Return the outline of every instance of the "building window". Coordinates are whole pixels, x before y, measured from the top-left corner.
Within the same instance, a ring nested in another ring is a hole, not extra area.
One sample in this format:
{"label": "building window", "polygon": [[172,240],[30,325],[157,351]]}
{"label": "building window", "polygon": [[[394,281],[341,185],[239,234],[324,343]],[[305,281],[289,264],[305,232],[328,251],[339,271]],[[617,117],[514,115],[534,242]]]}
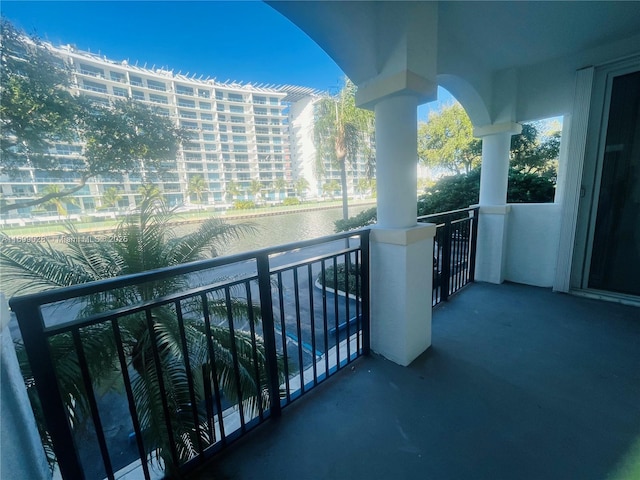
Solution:
{"label": "building window", "polygon": [[201,127],[203,131],[214,131],[214,124],[202,123],[202,127]]}
{"label": "building window", "polygon": [[233,135],[232,140],[233,142],[240,143],[246,143],[247,139],[247,136]]}
{"label": "building window", "polygon": [[195,122],[181,121],[180,124],[183,128],[195,130],[199,129],[198,128],[198,124]]}
{"label": "building window", "polygon": [[197,117],[196,113],[194,112],[182,110],[179,110],[179,116],[182,118],[196,119]]}
{"label": "building window", "polygon": [[135,100],[145,101],[145,97],[144,92],[135,90],[132,90],[132,95]]}
{"label": "building window", "polygon": [[113,86],[115,87],[112,87],[113,93],[114,96],[123,97],[128,97],[128,93],[127,89]]}
{"label": "building window", "polygon": [[209,90],[203,89],[198,89],[198,96],[201,98],[210,98],[211,94]]}
{"label": "building window", "polygon": [[183,85],[177,84],[176,87],[176,92],[177,94],[193,96],[194,95],[194,91],[192,87],[185,86]]}
{"label": "building window", "polygon": [[195,101],[184,99],[178,99],[177,104],[178,102],[178,106],[182,107],[191,108],[195,108]]}
{"label": "building window", "polygon": [[199,102],[199,105],[201,109],[206,110],[211,110],[212,108],[212,104],[208,102]]}
{"label": "building window", "polygon": [[276,115],[276,116],[280,115],[280,110],[276,109],[272,109],[270,110],[271,114],[272,115]]}
{"label": "building window", "polygon": [[227,126],[225,125],[219,125],[218,128],[220,132],[227,132]]}
{"label": "building window", "polygon": [[111,71],[109,75],[111,80],[117,82],[121,83],[125,83],[126,79],[125,78],[125,74],[118,72]]}
{"label": "building window", "polygon": [[83,83],[82,88],[86,90],[93,91],[101,93],[107,93],[107,89],[106,85],[95,82],[94,82],[87,80],[83,80]]}
{"label": "building window", "polygon": [[222,100],[223,98],[223,93],[220,91],[216,91],[215,96],[216,100]]}
{"label": "building window", "polygon": [[225,111],[225,105],[220,103],[217,103],[216,107],[216,111],[221,112]]}
{"label": "building window", "polygon": [[234,102],[243,102],[243,98],[242,94],[229,93],[228,96],[228,100]]}
{"label": "building window", "polygon": [[244,123],[244,118],[242,117],[232,116],[231,118],[231,122],[234,123]]}
{"label": "building window", "polygon": [[149,79],[147,81],[147,85],[149,89],[151,89],[159,91],[166,91],[166,84],[162,82]]}
{"label": "building window", "polygon": [[205,142],[204,149],[206,151],[215,151],[216,149],[216,145],[214,144],[206,144]]}
{"label": "building window", "polygon": [[231,105],[229,110],[230,110],[231,113],[244,113],[244,108],[243,106]]}
{"label": "building window", "polygon": [[266,104],[266,97],[262,97],[254,96],[254,103],[257,104]]}
{"label": "building window", "polygon": [[270,97],[270,104],[273,105],[279,105],[279,100],[278,98]]}
{"label": "building window", "polygon": [[156,94],[149,94],[149,100],[152,102],[162,104],[168,104],[168,98],[164,96]]}
{"label": "building window", "polygon": [[138,86],[142,87],[143,85],[142,79],[141,77],[133,76],[130,75],[130,84],[133,86]]}
{"label": "building window", "polygon": [[105,78],[104,71],[102,68],[99,68],[91,65],[80,63],[79,68],[80,73],[100,78]]}
{"label": "building window", "polygon": [[206,133],[204,134],[203,135],[203,140],[208,141],[215,141],[215,134],[210,134]]}
{"label": "building window", "polygon": [[267,113],[267,109],[265,108],[254,108],[254,113],[257,115],[266,115]]}
{"label": "building window", "polygon": [[213,121],[213,114],[207,113],[202,113],[201,112],[200,117],[202,120],[206,120]]}
{"label": "building window", "polygon": [[243,126],[232,126],[232,133],[246,133],[246,128]]}

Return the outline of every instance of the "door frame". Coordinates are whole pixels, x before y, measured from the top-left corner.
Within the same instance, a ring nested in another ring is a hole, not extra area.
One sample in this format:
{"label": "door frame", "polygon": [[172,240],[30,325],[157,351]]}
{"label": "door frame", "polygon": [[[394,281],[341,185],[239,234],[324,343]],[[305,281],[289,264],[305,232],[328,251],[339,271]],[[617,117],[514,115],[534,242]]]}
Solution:
{"label": "door frame", "polygon": [[588,288],[588,280],[590,271],[596,220],[608,125],[611,95],[614,78],[623,75],[640,71],[640,55],[617,62],[595,68],[591,96],[591,106],[588,123],[584,158],[579,195],[574,247],[571,271],[570,292],[628,303],[640,304],[640,297],[621,293]]}

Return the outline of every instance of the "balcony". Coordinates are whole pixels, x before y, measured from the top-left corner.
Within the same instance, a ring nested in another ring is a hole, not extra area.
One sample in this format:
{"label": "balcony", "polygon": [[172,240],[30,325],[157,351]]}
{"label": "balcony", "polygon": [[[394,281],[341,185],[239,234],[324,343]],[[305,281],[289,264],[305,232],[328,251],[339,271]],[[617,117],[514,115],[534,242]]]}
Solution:
{"label": "balcony", "polygon": [[278,422],[274,421],[229,450],[194,478],[353,478],[388,479],[393,478],[480,479],[636,479],[639,471],[627,469],[640,454],[640,326],[637,308],[570,296],[524,285],[475,283],[433,312],[433,346],[406,369],[375,355],[357,360],[301,402],[289,409]]}
{"label": "balcony", "polygon": [[[640,328],[635,307],[607,304],[521,285],[472,284],[448,303],[443,300],[473,281],[478,208],[419,218],[436,225],[432,257],[424,264],[433,269],[433,305],[440,303],[433,316],[433,346],[406,369],[369,352],[371,337],[369,330],[369,230],[181,266],[14,299],[10,302],[20,323],[38,387],[51,399],[44,409],[65,478],[120,478],[125,471],[136,471],[143,478],[160,478],[163,463],[150,460],[156,451],[137,412],[140,400],[133,397],[139,373],[122,329],[133,320],[152,330],[156,318],[176,316],[181,346],[177,352],[194,351],[185,329],[199,307],[204,312],[203,329],[226,329],[232,337],[244,337],[252,359],[247,365],[239,363],[239,350],[231,350],[232,374],[247,370],[254,381],[237,392],[238,402],[216,381],[216,374],[203,378],[191,355],[184,356],[191,400],[173,412],[174,402],[163,402],[164,418],[191,418],[191,428],[179,431],[175,420],[165,426],[169,435],[194,436],[193,453],[171,447],[183,473],[199,478],[217,477],[252,478],[259,473],[266,478],[302,478],[311,470],[316,478],[415,478],[428,472],[437,478],[506,478],[615,478],[640,446],[635,426],[640,422]],[[125,393],[106,398],[93,388],[92,368],[81,367],[79,381],[89,393],[90,427],[75,433],[64,420],[67,407],[55,401],[58,387],[45,344],[60,335],[68,335],[81,364],[92,336],[112,331]],[[65,323],[56,318],[69,302],[75,311],[93,298],[120,298],[128,287],[147,294],[145,298],[129,297],[132,303]],[[352,265],[350,297],[336,295],[326,283],[340,265]],[[163,370],[164,347],[150,350],[151,362],[159,372]],[[165,281],[184,287],[161,295],[150,293]],[[245,303],[245,319],[238,317],[237,300]],[[172,385],[164,380],[159,388],[172,390]],[[205,379],[204,398],[198,386]],[[217,356],[209,343],[209,358]]]}

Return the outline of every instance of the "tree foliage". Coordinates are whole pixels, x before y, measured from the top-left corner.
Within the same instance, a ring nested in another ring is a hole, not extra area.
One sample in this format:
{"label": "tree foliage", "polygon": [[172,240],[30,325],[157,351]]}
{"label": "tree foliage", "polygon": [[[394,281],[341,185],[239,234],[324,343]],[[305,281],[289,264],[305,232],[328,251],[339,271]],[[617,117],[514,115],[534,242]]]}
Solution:
{"label": "tree foliage", "polygon": [[71,168],[52,152],[56,144],[77,144],[82,146],[81,154],[74,161],[72,170],[76,176],[75,185],[36,199],[2,205],[0,212],[41,204],[53,199],[68,196],[81,189],[90,178],[100,175],[129,173],[144,170],[151,175],[163,171],[165,162],[174,160],[179,144],[184,138],[183,132],[174,126],[170,119],[157,115],[144,104],[131,100],[118,100],[106,105],[70,93],[71,73],[68,66],[37,38],[27,36],[3,18],[0,45],[0,125],[2,129],[0,137],[0,173],[10,175],[25,167],[48,171],[51,176],[60,176]]}
{"label": "tree foliage", "polygon": [[325,176],[325,160],[330,160],[331,164],[340,171],[341,178],[340,185],[342,191],[343,211],[343,218],[348,219],[348,201],[347,166],[354,163],[358,155],[365,155],[368,163],[367,169],[369,176],[373,175],[375,159],[370,147],[374,126],[374,113],[356,107],[355,102],[356,86],[349,80],[345,78],[345,84],[337,96],[325,98],[319,101],[317,105],[317,115],[314,126],[314,141],[316,149],[316,174],[321,178]]}
{"label": "tree foliage", "polygon": [[432,168],[439,168],[453,174],[468,173],[475,167],[479,165],[481,158],[481,141],[473,138],[473,127],[468,116],[460,104],[456,103],[444,108],[439,112],[430,112],[428,122],[421,122],[418,128],[418,157],[423,164]]}
{"label": "tree foliage", "polygon": [[[555,132],[546,137],[540,135],[538,124],[524,124],[522,133],[512,137],[508,180],[507,203],[539,203],[554,202],[557,157],[559,152],[560,132]],[[465,173],[445,176],[425,187],[418,200],[417,211],[418,216],[466,208],[479,202],[480,177],[481,171],[479,166]],[[355,229],[375,223],[377,215],[375,208],[363,212],[345,221],[341,220],[335,222],[337,232]]]}
{"label": "tree foliage", "polygon": [[[162,460],[169,476],[176,474],[177,467],[171,454],[171,441],[175,442],[180,463],[193,457],[201,441],[205,446],[214,442],[203,427],[198,438],[193,414],[188,376],[194,379],[198,423],[206,421],[204,384],[212,380],[206,377],[214,372],[226,398],[232,402],[243,401],[248,408],[255,410],[259,402],[267,402],[266,379],[256,380],[255,371],[265,375],[264,346],[261,338],[253,338],[250,332],[238,329],[232,335],[222,320],[227,318],[227,309],[232,309],[234,319],[258,319],[260,308],[240,299],[233,299],[230,305],[214,294],[210,299],[211,338],[204,327],[202,302],[186,299],[183,303],[183,329],[190,346],[187,353],[183,350],[176,311],[170,306],[155,307],[150,323],[144,313],[133,313],[120,318],[119,325],[137,412],[147,450]],[[162,198],[146,197],[141,201],[139,211],[123,219],[116,231],[117,242],[86,242],[86,236],[68,224],[65,234],[71,240],[65,253],[41,243],[13,243],[1,232],[0,237],[6,247],[0,250],[0,265],[7,284],[24,293],[94,281],[188,262],[217,255],[218,250],[254,228],[250,225],[232,225],[216,218],[208,219],[193,233],[176,239],[171,221],[174,215]],[[75,430],[90,416],[88,402],[76,356],[76,348],[71,333],[66,332],[51,336],[50,345],[64,401]],[[80,304],[79,318],[146,302],[191,287],[190,280],[182,276],[124,287],[88,297]],[[114,372],[119,372],[119,356],[111,324],[107,322],[86,327],[81,332],[84,352],[93,384],[101,391],[120,388],[118,382],[114,383]],[[28,390],[45,444],[48,438],[39,408],[39,401],[24,349],[19,344],[17,349]],[[163,398],[157,373],[161,371],[174,437],[170,438],[164,424]],[[207,345],[210,340],[215,351],[215,359],[208,358]],[[160,365],[156,365],[152,351],[159,351]],[[255,357],[252,348],[254,342],[258,351]],[[234,364],[233,355],[237,355],[238,369]]]}

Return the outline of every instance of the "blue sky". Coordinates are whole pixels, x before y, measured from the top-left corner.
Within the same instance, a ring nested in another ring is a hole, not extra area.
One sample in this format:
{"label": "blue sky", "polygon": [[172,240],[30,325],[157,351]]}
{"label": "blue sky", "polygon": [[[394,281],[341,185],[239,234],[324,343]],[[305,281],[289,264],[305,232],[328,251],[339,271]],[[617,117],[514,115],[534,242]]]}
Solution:
{"label": "blue sky", "polygon": [[[341,85],[344,74],[331,58],[297,27],[269,6],[259,1],[132,1],[2,1],[2,15],[24,30],[56,45],[74,44],[78,49],[102,54],[113,60],[127,60],[131,63],[149,67],[163,67],[185,74],[215,78],[220,81],[232,80],[257,84],[291,84],[311,87],[321,90],[334,90]],[[419,108],[419,118],[426,118],[427,111],[437,105],[430,105]],[[452,98],[445,93],[440,98],[449,104]]]}

